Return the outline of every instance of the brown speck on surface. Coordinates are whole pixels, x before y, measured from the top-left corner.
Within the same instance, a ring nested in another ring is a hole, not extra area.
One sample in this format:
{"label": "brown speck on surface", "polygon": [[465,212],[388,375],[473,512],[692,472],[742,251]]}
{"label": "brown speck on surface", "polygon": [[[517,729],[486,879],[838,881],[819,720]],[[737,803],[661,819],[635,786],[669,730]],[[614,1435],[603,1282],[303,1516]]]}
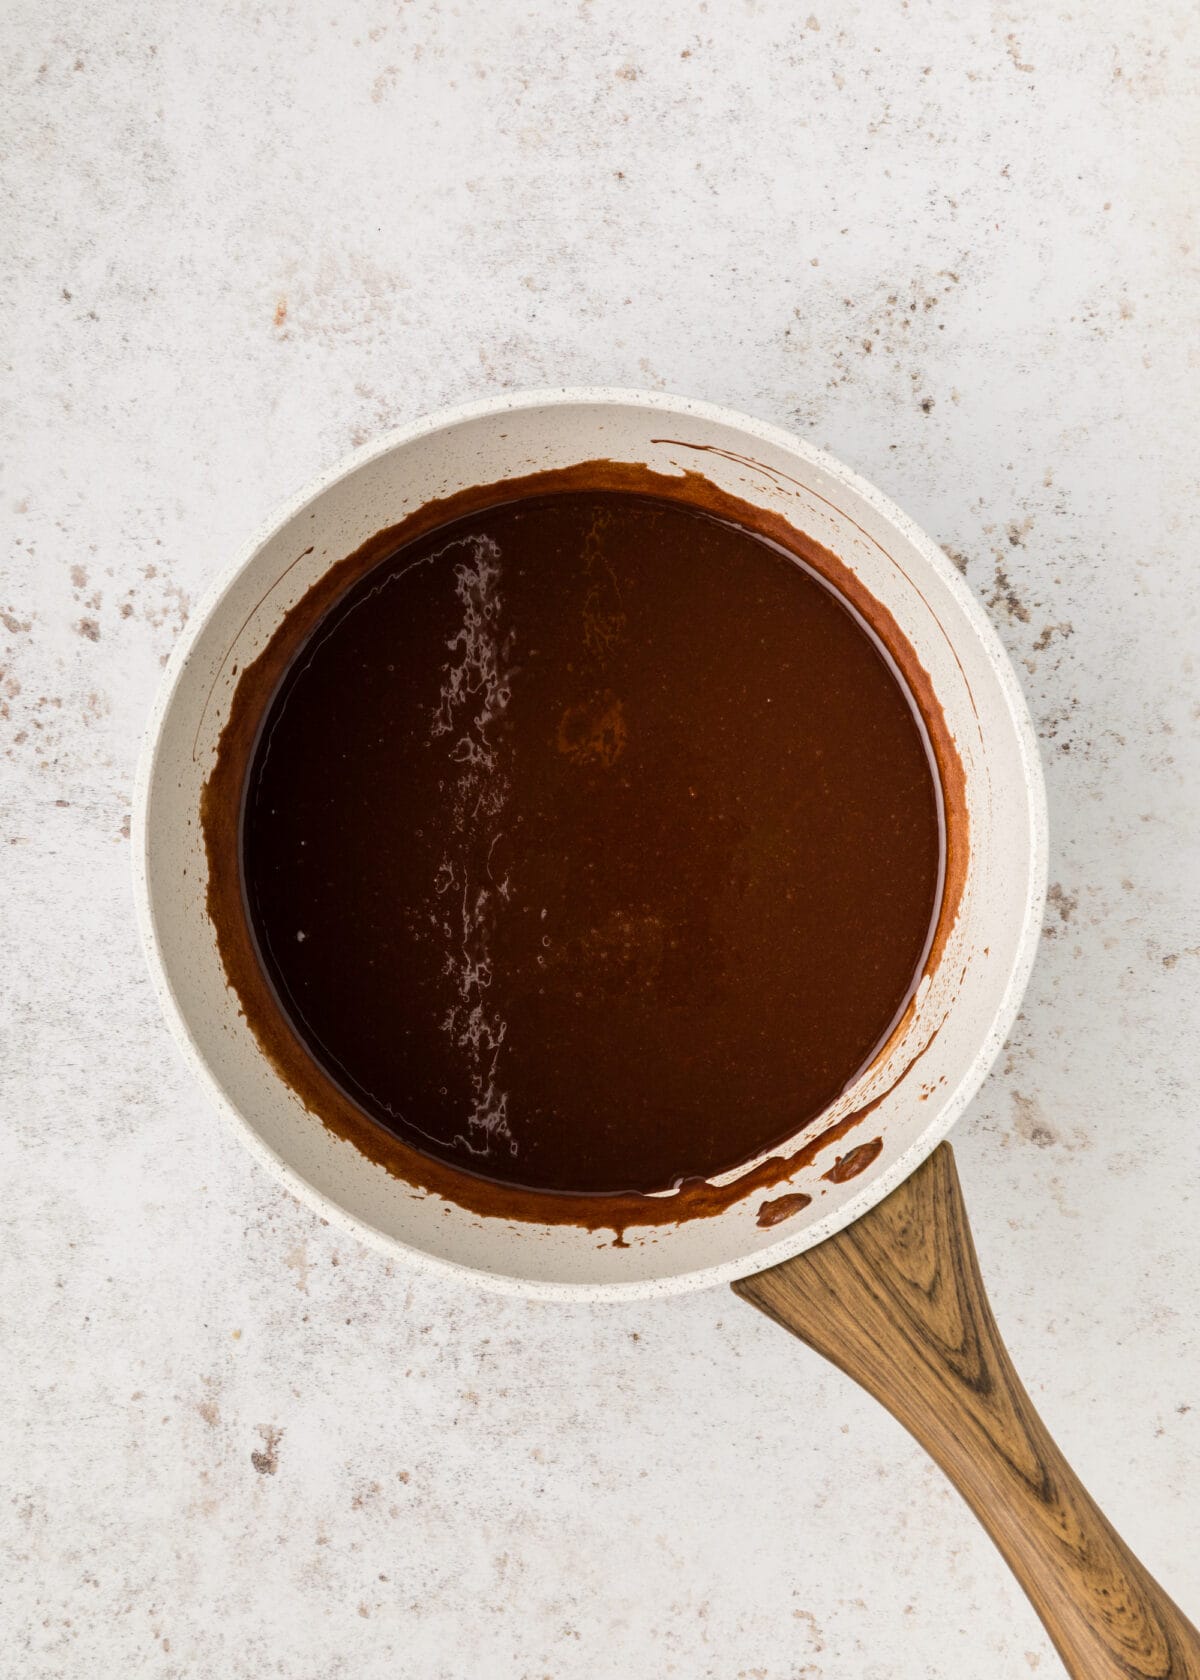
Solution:
{"label": "brown speck on surface", "polygon": [[1026,517],[1022,522],[1011,521],[1007,524],[1006,533],[1010,547],[1023,547],[1025,538],[1032,529],[1033,521],[1031,517]]}
{"label": "brown speck on surface", "polygon": [[124,840],[129,840],[131,833],[131,819],[129,813],[123,817],[119,832],[119,837]]}
{"label": "brown speck on surface", "polygon": [[99,642],[101,634],[98,623],[93,618],[84,618],[79,621],[75,627],[79,635],[93,642]]}
{"label": "brown speck on surface", "polygon": [[[818,1654],[825,1650],[825,1642],[821,1627],[814,1614],[807,1610],[798,1608],[793,1611],[793,1619],[800,1621],[804,1624],[806,1636],[810,1643],[813,1654]],[[807,1674],[808,1669],[800,1671]]]}
{"label": "brown speck on surface", "polygon": [[628,81],[635,81],[640,78],[642,73],[639,67],[631,64],[627,64],[616,71],[615,74],[617,78]]}
{"label": "brown speck on surface", "polygon": [[303,1293],[308,1294],[308,1278],[311,1266],[304,1243],[298,1243],[284,1256],[284,1264],[296,1273],[296,1287]]}
{"label": "brown speck on surface", "polygon": [[1069,622],[1055,624],[1046,624],[1034,641],[1033,648],[1035,652],[1041,652],[1046,650],[1056,634],[1065,639],[1073,634],[1073,625]]}
{"label": "brown speck on surface", "polygon": [[287,320],[288,310],[288,304],[285,296],[280,296],[277,301],[274,312],[273,323],[276,329],[282,328]]}
{"label": "brown speck on surface", "polygon": [[815,15],[810,14],[806,21],[806,28],[811,31],[815,32],[819,32],[821,28],[820,22]]}
{"label": "brown speck on surface", "polygon": [[1047,889],[1047,903],[1050,908],[1056,910],[1062,922],[1069,922],[1078,905],[1078,897],[1067,893],[1061,884],[1056,882]]}
{"label": "brown speck on surface", "polygon": [[9,610],[0,611],[0,621],[12,635],[28,633],[32,625],[32,620],[20,620]]}
{"label": "brown speck on surface", "polygon": [[196,1410],[207,1426],[214,1429],[219,1426],[221,1419],[218,1405],[210,1382],[210,1391],[206,1398],[196,1404]]}
{"label": "brown speck on surface", "polygon": [[1032,74],[1035,68],[1032,63],[1022,61],[1021,50],[1015,34],[1009,33],[1006,37],[1006,46],[1008,55],[1015,68],[1021,73]]}
{"label": "brown speck on surface", "polygon": [[73,564],[70,569],[70,578],[73,586],[77,589],[82,589],[86,587],[88,579],[88,575],[85,568],[78,564]]}
{"label": "brown speck on surface", "polygon": [[928,396],[921,400],[920,405],[921,410],[927,415],[932,412],[935,405],[935,400]]}
{"label": "brown speck on surface", "polygon": [[1017,1134],[1022,1140],[1040,1148],[1049,1148],[1060,1141],[1058,1135],[1050,1125],[1037,1099],[1013,1090],[1012,1097],[1015,1114],[1014,1118]]}
{"label": "brown speck on surface", "polygon": [[1009,619],[1027,623],[1030,618],[1030,611],[1017,593],[1006,571],[1001,565],[996,564],[993,592],[987,597],[986,604],[992,609],[1002,611]]}
{"label": "brown speck on surface", "polygon": [[263,1442],[263,1449],[252,1451],[250,1456],[254,1468],[260,1475],[275,1475],[278,1469],[279,1457],[278,1450],[284,1434],[284,1430],[274,1425],[258,1425],[258,1432]]}
{"label": "brown speck on surface", "polygon": [[960,574],[966,575],[970,561],[968,556],[960,550],[943,543],[943,550]]}
{"label": "brown speck on surface", "polygon": [[1182,957],[1188,956],[1193,957],[1200,957],[1200,945],[1185,948],[1181,951],[1164,955],[1162,959],[1162,966],[1168,970],[1173,970]]}

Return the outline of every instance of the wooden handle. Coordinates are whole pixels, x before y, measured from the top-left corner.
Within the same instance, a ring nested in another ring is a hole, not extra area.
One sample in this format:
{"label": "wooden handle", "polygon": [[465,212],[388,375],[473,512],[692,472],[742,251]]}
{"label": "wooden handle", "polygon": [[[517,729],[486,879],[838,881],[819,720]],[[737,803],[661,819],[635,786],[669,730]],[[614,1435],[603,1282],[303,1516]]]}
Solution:
{"label": "wooden handle", "polygon": [[1200,1635],[1117,1535],[1058,1450],[1021,1384],[994,1323],[982,1282],[950,1147],[945,1145],[888,1198],[840,1234],[794,1259],[733,1284],[734,1290],[829,1359],[883,1403],[940,1465],[992,1537],[1040,1616],[1070,1675],[1080,1680],[1200,1680]]}

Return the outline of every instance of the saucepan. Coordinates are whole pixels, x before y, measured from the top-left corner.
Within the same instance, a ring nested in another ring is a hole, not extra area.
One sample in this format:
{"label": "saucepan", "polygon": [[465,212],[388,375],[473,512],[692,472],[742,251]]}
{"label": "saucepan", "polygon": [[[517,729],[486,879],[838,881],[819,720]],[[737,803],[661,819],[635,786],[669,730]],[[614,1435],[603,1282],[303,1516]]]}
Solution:
{"label": "saucepan", "polygon": [[[1012,667],[979,605],[944,554],[889,500],[833,459],[786,432],[702,402],[637,391],[555,390],[498,397],[448,411],[383,437],[289,504],[234,560],[174,651],[153,715],[136,785],[134,850],[138,915],[157,992],[185,1057],[256,1158],[296,1195],[373,1246],[460,1278],[539,1298],[609,1300],[676,1293],[724,1283],[821,1352],[879,1398],[929,1451],[963,1494],[1020,1580],[1073,1676],[1200,1677],[1200,1636],[1111,1529],[1051,1441],[1011,1366],[987,1306],[946,1134],[976,1092],[1013,1022],[1037,945],[1045,891],[1047,843],[1043,785],[1034,735]],[[852,1088],[769,1159],[724,1176],[703,1216],[673,1220],[665,1202],[650,1221],[605,1232],[594,1224],[491,1216],[455,1198],[452,1185],[410,1183],[307,1105],[240,1010],[212,920],[202,806],[239,683],[299,602],[345,557],[438,498],[598,460],[649,468],[666,487],[692,473],[762,516],[817,541],[881,609],[916,659],[954,761],[959,809],[951,839],[954,914],[939,929],[935,958],[900,1026]]]}

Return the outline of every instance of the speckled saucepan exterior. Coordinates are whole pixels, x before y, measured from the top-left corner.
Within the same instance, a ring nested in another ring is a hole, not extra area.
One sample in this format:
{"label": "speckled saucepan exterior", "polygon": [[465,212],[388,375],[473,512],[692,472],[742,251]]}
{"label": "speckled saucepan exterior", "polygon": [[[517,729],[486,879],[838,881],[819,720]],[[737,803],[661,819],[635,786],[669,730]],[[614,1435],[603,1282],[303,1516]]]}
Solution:
{"label": "speckled saucepan exterior", "polygon": [[[925,1160],[974,1095],[1013,1022],[1035,951],[1045,887],[1046,829],[1043,785],[1033,731],[1011,665],[977,602],[939,548],[885,497],[833,459],[786,432],[705,403],[652,393],[583,389],[512,394],[444,412],[383,437],[294,499],[235,556],[174,651],[153,715],[135,789],[134,848],[138,915],[162,1007],[185,1055],[252,1153],[292,1191],[369,1242],[426,1265],[541,1297],[598,1299],[670,1293],[709,1286],[775,1264],[828,1238],[879,1201]],[[902,1034],[841,1098],[778,1153],[788,1153],[884,1092],[870,1124],[883,1148],[864,1173],[841,1184],[824,1176],[834,1157],[819,1155],[770,1194],[804,1193],[812,1202],[779,1226],[762,1228],[755,1217],[762,1196],[749,1196],[714,1217],[626,1230],[620,1247],[608,1232],[483,1217],[401,1182],[329,1131],[280,1079],[258,1045],[226,980],[206,905],[207,866],[198,811],[238,676],[324,570],[426,502],[467,488],[599,458],[638,463],[664,474],[697,471],[726,492],[783,519],[833,552],[893,616],[930,680],[964,770],[970,858],[956,921]]]}

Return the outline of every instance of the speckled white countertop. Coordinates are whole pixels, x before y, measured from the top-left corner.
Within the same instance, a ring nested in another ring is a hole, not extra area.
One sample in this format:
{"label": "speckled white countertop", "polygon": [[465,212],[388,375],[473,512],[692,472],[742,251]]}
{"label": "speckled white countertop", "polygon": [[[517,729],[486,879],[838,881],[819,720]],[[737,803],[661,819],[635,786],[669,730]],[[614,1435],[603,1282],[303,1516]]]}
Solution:
{"label": "speckled white countertop", "polygon": [[989,609],[1020,671],[1046,752],[1054,882],[1040,958],[1015,1038],[954,1137],[992,1300],[1016,1360],[1051,1427],[1117,1525],[1185,1608],[1200,1612],[1200,1143],[1196,529],[1198,73],[1195,9],[1169,0],[1047,6],[757,0],[581,1],[281,0],[276,4],[20,0],[6,9],[3,329],[10,353],[3,455],[3,1132],[2,1675],[470,1680],[963,1680],[1061,1672],[1035,1617],[958,1499],[888,1416],[727,1291],[626,1307],[528,1305],[410,1273],[327,1228],[258,1171],[185,1074],[156,1011],[132,924],[127,837],[132,768],[149,699],[190,602],[276,502],[362,439],[447,401],[528,384],[628,384],[702,395],[791,426],[873,478],[948,547]]}

